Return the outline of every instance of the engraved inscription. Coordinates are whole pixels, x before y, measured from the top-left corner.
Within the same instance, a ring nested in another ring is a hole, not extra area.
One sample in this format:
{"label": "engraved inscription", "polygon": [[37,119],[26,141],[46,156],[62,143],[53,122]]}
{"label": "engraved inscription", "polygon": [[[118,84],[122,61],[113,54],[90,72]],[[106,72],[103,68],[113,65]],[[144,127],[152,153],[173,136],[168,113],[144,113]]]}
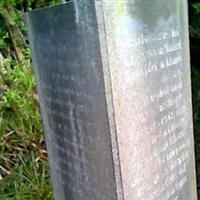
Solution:
{"label": "engraved inscription", "polygon": [[[186,133],[184,130],[184,125],[186,108],[182,91],[183,87],[181,65],[182,67],[182,57],[180,31],[176,26],[166,31],[158,34],[152,33],[153,37],[144,38],[143,34],[136,38],[137,44],[132,44],[143,51],[143,55],[138,55],[140,60],[140,56],[144,56],[144,58],[142,70],[139,71],[136,82],[136,87],[141,87],[139,80],[143,80],[146,79],[148,84],[144,87],[151,87],[153,88],[142,95],[140,101],[135,101],[132,107],[136,113],[141,113],[140,115],[136,115],[133,122],[137,128],[137,133],[133,133],[135,137],[132,142],[138,146],[133,153],[133,157],[135,161],[131,169],[135,172],[132,177],[132,186],[136,199],[147,199],[152,200],[157,198],[160,199],[178,199],[178,192],[182,190],[187,181],[186,167],[188,163],[187,163],[189,144],[187,142]],[[159,85],[154,85],[156,78],[160,76]],[[152,118],[151,120],[149,117],[149,112],[151,112]]]}
{"label": "engraved inscription", "polygon": [[[188,129],[191,125],[187,115],[191,112],[191,109],[185,87],[188,83],[186,68],[183,55],[183,39],[181,30],[181,26],[178,21],[178,15],[171,15],[166,18],[158,17],[156,22],[151,26],[137,16],[131,15],[129,7],[136,5],[141,3],[134,2],[120,3],[124,6],[123,15],[119,16],[117,8],[113,7],[110,2],[106,2],[107,6],[111,6],[113,14],[106,16],[106,21],[110,22],[106,24],[108,48],[108,53],[110,60],[114,108],[118,138],[124,196],[125,199],[147,200],[168,200],[170,199],[183,200],[182,194],[185,189],[189,187],[188,173],[190,166],[190,156],[193,154],[191,146],[192,142],[192,134],[188,137]],[[117,20],[114,18],[118,16]]]}

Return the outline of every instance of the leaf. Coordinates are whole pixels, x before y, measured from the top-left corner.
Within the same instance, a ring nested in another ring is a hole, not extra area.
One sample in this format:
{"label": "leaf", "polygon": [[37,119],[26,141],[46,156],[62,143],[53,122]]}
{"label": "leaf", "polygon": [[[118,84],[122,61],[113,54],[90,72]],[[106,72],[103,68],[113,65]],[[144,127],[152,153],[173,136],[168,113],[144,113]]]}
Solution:
{"label": "leaf", "polygon": [[192,4],[192,6],[198,14],[199,12],[200,14],[200,2]]}

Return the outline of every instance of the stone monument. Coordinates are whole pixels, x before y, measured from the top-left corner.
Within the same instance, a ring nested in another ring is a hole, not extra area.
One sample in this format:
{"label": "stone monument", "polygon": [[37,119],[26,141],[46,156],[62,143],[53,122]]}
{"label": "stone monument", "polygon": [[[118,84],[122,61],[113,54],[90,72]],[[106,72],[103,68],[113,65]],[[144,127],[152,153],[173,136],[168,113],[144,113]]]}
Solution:
{"label": "stone monument", "polygon": [[33,64],[36,77],[41,110],[55,199],[62,200],[197,200],[192,119],[188,24],[187,0],[132,0],[75,0],[68,3],[33,11],[27,14],[27,19]]}

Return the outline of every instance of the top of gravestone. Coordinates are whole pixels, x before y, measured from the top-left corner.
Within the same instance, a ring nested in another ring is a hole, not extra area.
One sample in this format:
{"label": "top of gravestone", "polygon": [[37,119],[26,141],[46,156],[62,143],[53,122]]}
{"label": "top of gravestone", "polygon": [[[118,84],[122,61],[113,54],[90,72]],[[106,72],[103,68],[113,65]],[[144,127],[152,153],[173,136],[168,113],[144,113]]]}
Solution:
{"label": "top of gravestone", "polygon": [[53,5],[43,7],[37,8],[33,10],[25,12],[27,13],[25,14],[29,14],[41,12],[45,12],[49,10],[50,9],[54,9],[55,8],[56,9],[63,6],[71,3],[73,1],[67,1],[69,2],[55,4]]}

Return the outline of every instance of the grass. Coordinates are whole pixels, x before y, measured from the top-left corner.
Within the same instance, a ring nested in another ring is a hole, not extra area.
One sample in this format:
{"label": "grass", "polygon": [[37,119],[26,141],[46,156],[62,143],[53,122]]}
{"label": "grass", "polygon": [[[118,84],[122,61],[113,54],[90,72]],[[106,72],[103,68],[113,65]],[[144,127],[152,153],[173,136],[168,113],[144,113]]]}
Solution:
{"label": "grass", "polygon": [[37,96],[35,92],[35,81],[32,74],[30,62],[29,60],[24,61],[24,63],[20,64],[11,59],[5,59],[1,65],[0,72],[0,199],[3,200],[44,200],[42,199],[48,200],[53,199],[51,185],[50,187],[49,175],[46,152],[42,134],[40,117]]}

